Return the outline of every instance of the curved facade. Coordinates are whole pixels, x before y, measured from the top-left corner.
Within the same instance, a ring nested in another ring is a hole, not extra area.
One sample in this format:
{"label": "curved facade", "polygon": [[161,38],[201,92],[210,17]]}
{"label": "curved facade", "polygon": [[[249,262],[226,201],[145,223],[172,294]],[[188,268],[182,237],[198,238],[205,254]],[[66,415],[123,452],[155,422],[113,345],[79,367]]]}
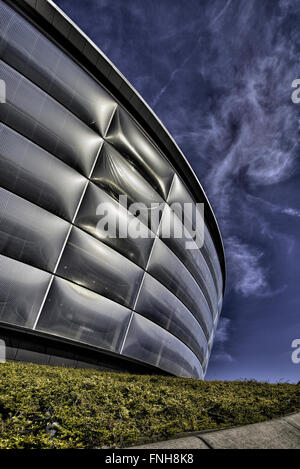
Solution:
{"label": "curved facade", "polygon": [[[123,368],[144,366],[179,376],[202,378],[207,366],[215,330],[221,309],[225,279],[225,264],[222,242],[214,215],[199,182],[173,140],[146,104],[106,58],[51,1],[6,1],[0,0],[0,78],[5,84],[5,102],[0,105],[0,324],[6,338],[24,335],[29,345],[39,338],[39,343],[63,344],[60,355],[66,358],[68,350],[91,351],[99,364],[106,357],[119,360]],[[161,230],[164,219],[172,220],[175,226],[181,223],[177,208],[188,202],[195,207],[198,202],[204,203],[205,216],[204,243],[203,248],[185,249],[186,238],[164,237]],[[124,225],[141,223],[150,236],[108,237],[99,228],[99,207],[103,204],[120,218]],[[135,218],[119,201],[119,195],[127,196],[128,203],[143,203],[148,209]],[[155,202],[158,208],[157,224],[149,224],[148,215]],[[9,347],[10,359],[20,359],[18,346],[12,342]],[[28,360],[32,361],[40,349],[28,346]]]}

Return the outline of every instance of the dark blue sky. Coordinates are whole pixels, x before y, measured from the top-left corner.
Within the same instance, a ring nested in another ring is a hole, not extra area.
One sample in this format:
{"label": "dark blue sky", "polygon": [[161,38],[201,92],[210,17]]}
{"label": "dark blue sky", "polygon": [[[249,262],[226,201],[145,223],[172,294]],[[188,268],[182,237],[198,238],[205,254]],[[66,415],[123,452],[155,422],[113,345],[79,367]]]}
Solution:
{"label": "dark blue sky", "polygon": [[300,106],[291,102],[291,82],[300,76],[300,0],[57,0],[56,2],[103,51],[148,102],[178,143],[197,174],[214,208],[224,239],[227,260],[228,278],[224,307],[206,379],[234,379],[243,378],[273,381],[300,381],[300,366],[291,362],[291,341],[300,337],[300,206],[299,187],[300,183],[299,138]]}

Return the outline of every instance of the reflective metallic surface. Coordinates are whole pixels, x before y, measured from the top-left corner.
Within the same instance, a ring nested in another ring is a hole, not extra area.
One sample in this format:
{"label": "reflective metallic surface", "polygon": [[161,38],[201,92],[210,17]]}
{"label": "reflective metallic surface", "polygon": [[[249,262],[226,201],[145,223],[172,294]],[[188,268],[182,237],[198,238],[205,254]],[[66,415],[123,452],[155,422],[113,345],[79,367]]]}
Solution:
{"label": "reflective metallic surface", "polygon": [[133,307],[139,286],[142,278],[143,270],[111,248],[89,235],[74,227],[71,232],[70,236],[64,250],[57,272],[61,276],[78,284],[114,300],[128,307]]}
{"label": "reflective metallic surface", "polygon": [[0,188],[0,218],[1,222],[0,229],[0,254],[4,255],[45,270],[53,271],[58,260],[69,227],[68,223],[20,197],[4,189]]}
{"label": "reflective metallic surface", "polygon": [[57,334],[57,335],[73,339],[77,341],[93,345],[116,352],[119,352],[130,316],[130,311],[116,303],[72,283],[56,277],[53,282],[50,290],[38,324],[38,330]]}
{"label": "reflective metallic surface", "polygon": [[159,326],[145,318],[134,313],[125,342],[123,350],[123,354],[133,357],[179,376],[191,376],[199,379],[203,377],[202,367],[194,354],[179,340]]}
{"label": "reflective metallic surface", "polygon": [[38,314],[40,306],[47,289],[48,284],[50,280],[50,275],[33,267],[1,255],[0,260],[0,321],[6,323],[14,324],[30,328],[32,328]]}
{"label": "reflective metallic surface", "polygon": [[171,184],[174,173],[171,166],[165,158],[136,125],[133,121],[123,109],[119,108],[114,115],[110,128],[107,133],[106,139],[110,142],[134,164],[140,170],[143,175],[164,198],[166,198]]}
{"label": "reflective metallic surface", "polygon": [[[222,305],[225,278],[224,255],[219,231],[210,206],[198,181],[174,142],[134,90],[107,60],[51,2],[19,0],[15,2],[0,0],[0,79],[5,80],[7,92],[6,101],[0,105],[0,325],[79,347],[91,347],[100,354],[108,354],[123,361],[179,376],[203,378],[207,365]],[[180,208],[184,203],[192,203],[193,210],[181,238],[175,234],[182,227]],[[107,215],[119,221],[115,236],[108,236]],[[196,204],[204,202],[204,228],[200,229],[196,222],[199,210]],[[36,352],[17,354],[10,359],[34,359]],[[196,244],[195,236],[204,237],[203,247]],[[163,228],[166,224],[172,226],[167,238]]]}
{"label": "reflective metallic surface", "polygon": [[211,321],[202,328],[195,318],[179,299],[159,282],[146,273],[136,307],[136,311],[152,321],[156,323],[176,336],[192,349],[195,354],[196,354],[202,363],[207,347],[207,336],[209,339],[212,328]]}
{"label": "reflective metallic surface", "polygon": [[91,182],[86,191],[76,218],[74,224],[111,247],[135,263],[144,268],[146,266],[154,239],[150,237],[153,233],[144,225],[144,231],[148,233],[148,237],[144,238],[133,238],[128,231],[128,236],[123,238],[119,237],[119,230],[116,230],[116,237],[111,237],[107,236],[104,228],[98,224],[104,218],[105,214],[96,213],[100,204],[104,204],[111,217],[119,220],[121,228],[126,228],[129,224],[134,228],[138,229],[139,220],[135,217],[108,194]]}
{"label": "reflective metallic surface", "polygon": [[[223,293],[223,277],[221,271],[219,260],[210,234],[208,229],[206,225],[204,225],[204,244],[202,249],[202,253],[211,271],[212,277],[213,275],[219,298]],[[181,204],[190,203],[195,204],[195,202],[191,196],[188,190],[177,175],[175,175],[172,186],[168,195],[167,203],[173,206],[174,203],[174,210],[177,215],[177,203]],[[195,229],[195,220],[191,218],[190,225]],[[196,212],[196,208],[192,213],[193,216]]]}
{"label": "reflective metallic surface", "polygon": [[[0,178],[0,183],[1,187],[6,189],[60,217],[72,221],[82,193],[86,183],[86,179],[77,172],[32,142],[10,128],[0,122],[0,163],[1,167]],[[60,177],[56,177],[59,173]]]}

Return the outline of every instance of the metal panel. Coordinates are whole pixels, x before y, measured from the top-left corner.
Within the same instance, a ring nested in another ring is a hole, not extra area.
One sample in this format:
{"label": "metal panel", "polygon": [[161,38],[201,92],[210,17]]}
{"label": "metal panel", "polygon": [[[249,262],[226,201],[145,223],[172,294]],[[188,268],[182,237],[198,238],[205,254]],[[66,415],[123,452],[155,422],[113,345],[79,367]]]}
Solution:
{"label": "metal panel", "polygon": [[[161,216],[164,203],[163,199],[159,195],[130,162],[126,159],[111,145],[104,143],[92,176],[92,180],[100,187],[109,192],[113,197],[117,198],[121,195],[126,196],[128,205],[135,204],[139,204],[131,208],[138,210],[139,218],[156,233]],[[145,207],[139,205],[143,203]]]}
{"label": "metal panel", "polygon": [[223,305],[223,296],[221,296],[218,303],[218,314],[220,315]]}
{"label": "metal panel", "polygon": [[3,322],[25,327],[32,328],[48,286],[50,278],[50,274],[1,255],[0,256],[0,322]]}
{"label": "metal panel", "polygon": [[0,120],[55,155],[63,161],[85,175],[89,176],[96,157],[103,141],[98,135],[57,102],[5,63],[0,60],[0,76],[6,83],[6,103],[0,106]]}
{"label": "metal panel", "polygon": [[[212,238],[205,223],[204,228],[204,244],[201,251],[210,269],[213,276],[219,297],[223,294],[223,278],[218,257]],[[175,204],[193,203],[191,204],[196,205],[188,190],[180,179],[178,175],[175,175],[174,178],[167,201],[169,205],[173,208],[176,214],[180,217],[180,214]],[[189,225],[196,229],[195,220],[196,206],[193,212],[193,218],[187,226]]]}
{"label": "metal panel", "polygon": [[166,198],[172,181],[173,174],[173,170],[166,159],[139,128],[123,109],[118,108],[114,115],[111,125],[107,133],[107,139],[111,144],[117,148],[120,153],[124,155],[135,165],[140,169],[142,173],[159,193],[162,197]]}
{"label": "metal panel", "polygon": [[0,123],[0,185],[6,189],[38,205],[60,217],[65,218],[70,221],[72,220],[80,198],[86,183],[86,179],[74,170],[56,158],[11,129]]}
{"label": "metal panel", "polygon": [[3,60],[39,86],[70,110],[88,125],[96,129],[103,137],[116,107],[116,103],[110,95],[66,54],[43,35],[32,25],[6,5],[0,2],[0,51]]}
{"label": "metal panel", "polygon": [[215,318],[218,312],[218,300],[216,288],[209,268],[201,252],[182,222],[171,208],[166,203],[161,221],[159,232],[159,236],[163,241],[177,256],[193,276],[203,292],[206,299]]}
{"label": "metal panel", "polygon": [[42,269],[52,272],[56,264],[70,225],[66,222],[44,210],[12,193],[0,188],[0,253],[7,256]]}
{"label": "metal panel", "polygon": [[53,334],[112,351],[117,352],[119,351],[131,313],[131,311],[108,299],[68,281],[55,277],[36,328],[37,330]]}
{"label": "metal panel", "polygon": [[54,16],[55,10],[53,6],[48,1],[44,2],[42,2],[38,1],[40,2],[36,2],[36,10],[47,20],[51,23],[52,23]]}
{"label": "metal panel", "polygon": [[122,352],[123,355],[134,358],[158,367],[170,373],[180,376],[191,377],[199,379],[203,377],[202,369],[199,361],[192,351],[176,338],[162,328],[134,312]]}
{"label": "metal panel", "polygon": [[29,5],[33,8],[37,7],[36,6],[37,0],[24,0],[26,4],[27,3]]}
{"label": "metal panel", "polygon": [[194,279],[182,263],[160,239],[156,238],[147,269],[148,272],[152,275],[169,290],[178,297],[193,314],[204,330],[206,329],[210,330],[211,321],[212,315],[206,300],[200,288]]}
{"label": "metal panel", "polygon": [[214,277],[216,282],[219,300],[223,295],[223,276],[222,274],[218,256],[216,251],[215,246],[210,233],[206,225],[205,224],[204,231],[204,241],[205,239],[204,245],[202,249],[203,254],[206,260],[209,260],[208,264],[212,266],[213,270]]}
{"label": "metal panel", "polygon": [[59,11],[55,11],[54,16],[52,23],[55,28],[64,36],[67,38],[69,36],[71,29],[71,25],[64,16],[61,15]]}
{"label": "metal panel", "polygon": [[142,269],[137,266],[103,243],[97,240],[75,227],[73,228],[56,273],[61,276],[78,284],[94,291],[119,303],[129,307],[133,306],[143,273]]}
{"label": "metal panel", "polygon": [[[153,233],[145,226],[141,224],[139,220],[128,212],[124,207],[98,187],[91,183],[88,186],[79,211],[74,224],[86,231],[94,237],[100,240],[114,249],[129,259],[142,267],[146,266],[154,239]],[[106,222],[108,217],[114,227],[119,224],[115,233],[109,231],[106,227]],[[135,233],[142,232],[144,237],[135,238]],[[123,227],[125,234],[120,234]]]}
{"label": "metal panel", "polygon": [[[146,273],[135,309],[139,313],[148,319],[159,325],[173,334],[183,341],[188,346],[189,346],[198,357],[201,362],[203,361],[206,353],[207,345],[207,340],[201,327],[190,311],[179,301],[177,297],[170,292],[165,287]],[[207,338],[209,338],[210,330],[206,329]]]}
{"label": "metal panel", "polygon": [[[215,246],[209,231],[205,225],[205,244],[201,252],[197,249],[185,249],[185,238],[164,237],[160,229],[159,235],[163,241],[152,236],[157,234],[160,216],[149,231],[148,214],[153,212],[152,202],[165,206],[161,227],[166,218],[173,219],[177,227],[182,224],[164,202],[195,202],[180,177],[206,202],[202,189],[174,143],[153,116],[119,74],[86,40],[57,9],[53,16],[54,26],[86,56],[85,66],[89,67],[89,58],[100,64],[101,74],[108,76],[107,86],[113,92],[119,89],[118,96],[125,105],[131,100],[138,112],[135,117],[145,123],[149,121],[150,135],[162,142],[169,160],[124,108],[63,50],[4,2],[0,0],[0,78],[6,82],[6,104],[0,105],[0,130],[0,185],[6,189],[0,189],[0,320],[46,332],[141,360],[176,375],[202,378],[209,356],[222,302],[223,279]],[[119,215],[122,225],[135,227],[126,238],[107,238],[99,204],[107,204],[107,213]],[[145,203],[146,209],[134,217],[116,201],[119,195],[127,195],[129,203]],[[210,211],[212,230],[221,251],[218,228]],[[45,18],[49,13],[49,8],[42,2],[37,9]],[[21,263],[14,259],[54,272],[60,277]],[[78,213],[73,227],[62,219],[73,220],[77,207]],[[143,227],[144,235],[138,236],[137,227]],[[174,175],[173,161],[181,176]]]}

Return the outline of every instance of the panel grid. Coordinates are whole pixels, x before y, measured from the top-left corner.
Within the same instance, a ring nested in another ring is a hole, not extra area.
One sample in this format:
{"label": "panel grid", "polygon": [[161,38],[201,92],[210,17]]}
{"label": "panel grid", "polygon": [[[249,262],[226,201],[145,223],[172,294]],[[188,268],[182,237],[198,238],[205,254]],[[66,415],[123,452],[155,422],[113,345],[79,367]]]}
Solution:
{"label": "panel grid", "polygon": [[[109,92],[77,63],[26,20],[0,0],[0,74],[7,83],[7,103],[0,106],[0,180],[0,257],[5,267],[4,277],[0,281],[0,301],[3,296],[0,319],[17,324],[109,350],[153,365],[176,375],[202,378],[212,340],[222,301],[222,276],[214,245],[208,230],[203,252],[186,253],[182,241],[164,239],[160,231],[163,219],[171,213],[177,224],[181,223],[171,205],[173,199],[185,200],[188,190],[170,162],[143,129]],[[108,239],[97,228],[96,207],[105,202],[109,203],[110,211],[121,214],[126,223],[142,221],[150,236],[149,240],[140,240],[130,237],[125,241]],[[5,297],[4,284],[9,277],[10,267],[20,264],[20,271],[28,271],[34,280],[27,292],[36,292],[35,304],[21,302],[20,289],[24,283],[19,279],[9,285],[16,290],[16,298]],[[116,201],[118,195],[128,195],[128,203],[145,202],[148,216],[151,202],[158,202],[163,209],[156,226],[149,226],[147,217],[135,217]],[[44,247],[49,235],[54,247],[51,252]],[[48,234],[43,227],[43,220],[47,220]],[[34,242],[30,249],[29,238],[30,233]],[[25,220],[25,213],[32,217]]]}
{"label": "panel grid", "polygon": [[[110,118],[110,121],[107,128],[108,129],[113,119],[113,117],[114,111]],[[71,103],[74,98],[74,92],[72,92],[71,97]],[[28,61],[31,56],[32,59],[32,54],[29,54],[27,58]],[[52,69],[51,82],[53,81],[53,71]],[[38,32],[36,36],[35,34],[35,41],[37,40],[36,37],[37,38],[39,34]],[[59,57],[62,57],[62,52],[60,52],[59,55]],[[173,186],[174,180],[174,179],[173,177],[172,184]],[[6,36],[7,35],[4,35],[4,40]],[[53,45],[50,46],[54,47]],[[43,39],[42,36],[41,38]],[[61,59],[56,59],[59,60]],[[32,27],[31,28],[32,30]],[[115,109],[114,110],[115,112]]]}

